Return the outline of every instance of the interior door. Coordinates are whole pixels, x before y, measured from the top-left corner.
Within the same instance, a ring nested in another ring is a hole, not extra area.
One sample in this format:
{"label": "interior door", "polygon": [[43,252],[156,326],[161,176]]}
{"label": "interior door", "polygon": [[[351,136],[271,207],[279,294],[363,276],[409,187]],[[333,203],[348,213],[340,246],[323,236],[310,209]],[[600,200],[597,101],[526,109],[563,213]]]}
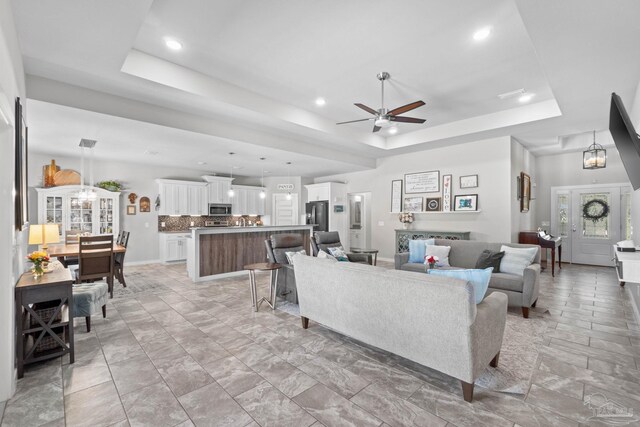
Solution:
{"label": "interior door", "polygon": [[621,240],[621,234],[620,187],[611,187],[609,188],[593,188],[575,189],[571,191],[572,206],[571,245],[571,257],[573,263],[607,266],[612,266],[612,245]]}
{"label": "interior door", "polygon": [[273,194],[272,225],[298,225],[298,194],[291,194],[291,199],[287,201],[287,194],[281,193]]}

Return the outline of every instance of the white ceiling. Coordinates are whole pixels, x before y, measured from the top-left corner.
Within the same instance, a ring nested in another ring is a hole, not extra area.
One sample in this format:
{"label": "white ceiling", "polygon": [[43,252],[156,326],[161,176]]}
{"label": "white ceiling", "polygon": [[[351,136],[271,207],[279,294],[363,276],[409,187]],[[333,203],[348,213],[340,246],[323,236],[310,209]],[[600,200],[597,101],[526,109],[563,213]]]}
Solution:
{"label": "white ceiling", "polygon": [[[53,138],[60,150],[76,150],[78,138],[65,133],[64,119],[78,119],[80,112],[54,104],[93,111],[81,118],[88,126],[73,126],[76,132],[117,123],[121,130],[100,129],[105,140],[117,145],[110,155],[131,158],[141,146],[162,146],[162,154],[147,161],[192,166],[197,151],[225,152],[236,143],[248,152],[270,152],[282,162],[289,156],[300,160],[309,176],[373,167],[378,157],[501,135],[513,135],[536,153],[550,153],[573,147],[565,143],[573,135],[607,128],[609,96],[615,90],[629,106],[640,76],[640,56],[635,54],[640,36],[640,2],[633,0],[606,1],[592,0],[492,0],[404,1],[396,5],[376,0],[327,1],[225,0],[137,0],[41,2],[36,0],[12,1],[28,78],[28,96],[39,103],[29,102],[28,114],[32,148],[44,151]],[[392,108],[421,98],[428,104],[405,115],[428,119],[424,125],[401,124],[398,135],[370,134],[371,122],[337,126],[334,122],[368,117],[352,103],[357,102],[380,108],[379,71],[390,71],[392,78],[385,91],[385,106]],[[528,105],[520,105],[515,98],[501,101],[496,95],[521,88],[536,94]],[[471,38],[474,31],[489,24],[492,35],[480,44]],[[167,35],[182,41],[184,49],[178,52],[168,50],[162,41]],[[318,95],[328,100],[322,109],[313,104]],[[136,135],[136,144],[125,144],[128,135]]]}

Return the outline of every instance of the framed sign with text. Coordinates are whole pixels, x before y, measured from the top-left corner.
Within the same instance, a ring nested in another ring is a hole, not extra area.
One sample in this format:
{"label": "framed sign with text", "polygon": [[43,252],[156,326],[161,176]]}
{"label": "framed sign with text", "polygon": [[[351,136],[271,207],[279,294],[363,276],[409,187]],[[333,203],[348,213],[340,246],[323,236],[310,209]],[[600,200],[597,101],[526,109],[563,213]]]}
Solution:
{"label": "framed sign with text", "polygon": [[398,213],[402,212],[402,180],[392,180],[391,197],[391,213]]}
{"label": "framed sign with text", "polygon": [[422,172],[409,174],[405,174],[405,194],[426,193],[434,193],[440,191],[440,171],[429,171],[427,172]]}

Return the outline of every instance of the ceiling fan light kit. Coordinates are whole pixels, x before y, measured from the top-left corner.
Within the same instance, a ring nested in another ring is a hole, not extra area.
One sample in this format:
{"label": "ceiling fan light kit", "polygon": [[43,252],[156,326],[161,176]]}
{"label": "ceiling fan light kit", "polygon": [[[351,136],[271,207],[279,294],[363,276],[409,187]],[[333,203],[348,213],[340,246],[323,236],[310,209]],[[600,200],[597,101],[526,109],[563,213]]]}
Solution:
{"label": "ceiling fan light kit", "polygon": [[377,110],[360,103],[355,103],[354,105],[375,116],[370,118],[347,121],[337,123],[338,125],[343,124],[374,120],[373,132],[377,132],[384,128],[391,127],[394,122],[411,123],[422,124],[427,120],[418,118],[399,116],[402,114],[425,105],[423,101],[418,101],[396,108],[392,110],[388,110],[384,105],[384,82],[390,79],[390,74],[387,72],[381,72],[376,76],[381,83],[381,108]]}

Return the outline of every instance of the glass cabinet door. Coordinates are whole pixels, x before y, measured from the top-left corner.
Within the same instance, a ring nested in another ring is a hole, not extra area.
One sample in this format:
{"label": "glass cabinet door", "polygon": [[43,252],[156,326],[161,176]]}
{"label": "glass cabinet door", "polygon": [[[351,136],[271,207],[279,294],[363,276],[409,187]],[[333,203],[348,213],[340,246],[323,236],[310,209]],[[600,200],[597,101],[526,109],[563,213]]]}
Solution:
{"label": "glass cabinet door", "polygon": [[59,227],[59,235],[62,236],[63,230],[63,200],[62,196],[46,196],[46,210],[45,215],[46,219],[46,223],[56,223]]}
{"label": "glass cabinet door", "polygon": [[99,218],[100,234],[112,234],[114,227],[114,211],[113,213],[114,206],[112,198],[99,198]]}
{"label": "glass cabinet door", "polygon": [[72,230],[79,230],[83,233],[93,233],[93,202],[88,200],[82,201],[76,197],[72,197],[69,201],[70,203],[69,216],[70,214],[69,223],[69,228]]}

